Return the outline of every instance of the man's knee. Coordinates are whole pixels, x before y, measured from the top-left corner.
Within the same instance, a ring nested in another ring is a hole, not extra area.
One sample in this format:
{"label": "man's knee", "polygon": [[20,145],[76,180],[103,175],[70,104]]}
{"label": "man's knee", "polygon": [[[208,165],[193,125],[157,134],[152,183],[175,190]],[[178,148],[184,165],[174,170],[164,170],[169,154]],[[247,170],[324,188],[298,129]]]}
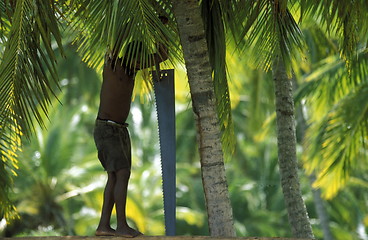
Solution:
{"label": "man's knee", "polygon": [[121,169],[117,171],[116,172],[116,177],[118,180],[121,179],[129,179],[130,177],[131,172],[130,168],[124,168],[122,169]]}
{"label": "man's knee", "polygon": [[108,172],[108,175],[107,184],[114,184],[116,181],[116,176],[115,172]]}

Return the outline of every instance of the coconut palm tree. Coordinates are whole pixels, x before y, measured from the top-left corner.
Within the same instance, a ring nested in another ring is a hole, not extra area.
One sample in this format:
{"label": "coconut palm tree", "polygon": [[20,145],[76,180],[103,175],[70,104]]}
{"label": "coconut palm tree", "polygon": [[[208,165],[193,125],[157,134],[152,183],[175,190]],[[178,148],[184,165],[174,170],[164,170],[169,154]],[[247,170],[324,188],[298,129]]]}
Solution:
{"label": "coconut palm tree", "polygon": [[[299,143],[303,143],[303,154],[301,158],[303,162],[314,188],[313,190],[314,200],[324,234],[324,239],[331,239],[338,238],[334,225],[329,223],[328,219],[332,219],[335,214],[328,210],[327,206],[330,206],[321,197],[321,193],[326,197],[336,196],[338,189],[333,187],[338,183],[342,187],[343,177],[337,177],[330,181],[316,181],[316,174],[319,174],[319,180],[333,174],[332,172],[338,172],[341,168],[327,167],[325,163],[333,161],[333,155],[329,154],[325,154],[325,147],[320,147],[322,143],[317,141],[315,136],[323,134],[324,128],[320,127],[321,119],[327,112],[327,115],[336,99],[355,88],[353,85],[348,88],[336,86],[348,84],[342,82],[356,83],[361,81],[355,78],[357,75],[364,76],[364,68],[357,66],[361,64],[365,64],[359,49],[358,50],[358,59],[354,59],[347,65],[344,60],[340,58],[339,39],[338,34],[325,31],[327,27],[312,17],[306,17],[301,25],[306,41],[309,50],[305,61],[295,68],[296,85],[303,84],[296,95],[296,101],[298,108],[298,113],[297,132],[299,139]],[[336,151],[334,144],[338,136],[334,131],[334,140],[332,140],[327,144],[325,144],[326,148],[332,147]],[[325,174],[321,174],[321,170],[324,163]],[[344,77],[344,71],[347,75],[350,69],[350,77]],[[308,133],[308,138],[304,138],[306,130]],[[349,172],[349,167],[341,171]],[[323,161],[319,156],[324,155]],[[317,151],[311,152],[312,148]],[[344,161],[348,161],[346,157]]]}
{"label": "coconut palm tree", "polygon": [[294,53],[303,50],[303,42],[301,32],[292,15],[288,8],[287,1],[258,1],[246,7],[245,6],[243,15],[248,16],[244,25],[244,31],[239,37],[242,42],[246,36],[247,37],[245,46],[252,46],[254,50],[259,52],[254,54],[256,62],[267,69],[272,66],[275,91],[276,113],[278,136],[279,163],[281,178],[281,184],[283,189],[285,204],[288,210],[289,222],[292,228],[293,235],[297,237],[314,238],[313,234],[304,202],[301,193],[299,179],[297,171],[295,127],[294,106],[291,81],[289,77],[291,73],[291,59]]}
{"label": "coconut palm tree", "polygon": [[299,177],[297,172],[298,166],[296,156],[296,136],[294,107],[292,83],[291,79],[287,77],[287,75],[285,67],[279,58],[276,58],[273,67],[273,76],[275,83],[276,109],[278,144],[278,151],[281,180],[286,205],[288,209],[289,219],[290,224],[292,227],[294,237],[305,237],[312,238],[314,237],[304,201],[301,194]]}
{"label": "coconut palm tree", "polygon": [[[361,33],[367,32],[366,24],[360,29],[363,31],[355,31],[358,22],[367,15],[356,9],[364,9],[368,6],[362,1],[357,1],[353,4],[332,1],[327,3],[319,1],[304,1],[295,5],[296,1],[255,1],[250,4],[245,1],[239,1],[243,8],[239,7],[236,9],[243,9],[237,14],[248,16],[247,20],[244,25],[244,33],[239,36],[242,41],[246,33],[248,37],[246,46],[252,46],[256,54],[255,62],[267,69],[272,66],[277,82],[275,85],[277,99],[276,100],[278,117],[279,141],[280,166],[282,174],[282,179],[297,179],[296,169],[297,169],[295,149],[296,147],[294,113],[291,82],[289,79],[291,74],[291,56],[304,50],[301,32],[295,22],[289,9],[299,9],[302,17],[319,17],[319,24],[326,25],[328,29],[338,35],[341,43],[340,47],[342,54],[349,63],[356,50],[355,46],[358,35],[367,36]],[[310,226],[308,232],[305,236],[303,232],[304,226],[308,225],[308,221],[305,217],[304,224],[294,225],[294,235],[299,236],[311,237]],[[294,197],[289,199],[300,199],[297,201],[302,202],[302,199],[298,189],[298,180],[289,185],[289,181],[285,181],[286,184],[284,190],[292,189],[296,191]],[[288,141],[282,143],[281,140],[284,139],[281,134],[288,133],[280,130],[289,130]],[[300,221],[292,218],[294,210],[289,210],[291,225]],[[303,212],[305,208],[302,203],[299,209]],[[291,169],[294,173],[292,174],[288,171],[282,171],[285,169]],[[285,122],[283,117],[290,116],[289,120]],[[283,153],[289,154],[289,157],[284,158]],[[285,201],[289,201],[285,195]],[[283,98],[287,102],[282,102]],[[291,202],[287,206],[292,206]],[[281,73],[278,77],[276,74]],[[283,146],[286,147],[284,152]],[[290,106],[289,110],[286,106]],[[286,160],[285,165],[283,160]]]}

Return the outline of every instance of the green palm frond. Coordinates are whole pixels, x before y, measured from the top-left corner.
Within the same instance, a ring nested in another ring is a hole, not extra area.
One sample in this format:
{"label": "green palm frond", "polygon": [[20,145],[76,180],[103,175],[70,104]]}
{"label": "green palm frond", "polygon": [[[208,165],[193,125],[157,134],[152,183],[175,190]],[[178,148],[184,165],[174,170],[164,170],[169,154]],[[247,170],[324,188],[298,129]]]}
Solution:
{"label": "green palm frond", "polygon": [[332,198],[347,182],[352,172],[366,156],[365,148],[367,150],[366,139],[368,131],[368,126],[366,122],[368,115],[367,95],[368,83],[368,54],[367,50],[363,48],[358,51],[356,60],[351,62],[349,68],[346,67],[345,61],[337,55],[328,56],[314,66],[310,74],[304,76],[305,82],[298,91],[296,95],[296,103],[304,99],[309,112],[314,113],[310,115],[310,121],[311,127],[307,130],[306,143],[306,149],[304,159],[304,166],[310,172],[315,171],[318,178],[314,186],[322,188],[326,198]]}
{"label": "green palm frond", "polygon": [[368,117],[368,83],[365,82],[336,104],[333,108],[320,123],[314,124],[308,132],[308,152],[314,157],[305,162],[306,169],[310,171],[317,170],[318,174],[314,187],[321,187],[324,191],[324,197],[330,198],[336,195],[339,190],[343,187],[349,178],[353,169],[357,167],[367,156],[367,147],[368,125],[366,120]]}
{"label": "green palm frond", "polygon": [[309,113],[311,127],[307,130],[306,145],[306,151],[303,157],[304,165],[308,172],[316,172],[318,179],[313,186],[322,188],[325,198],[332,198],[343,188],[356,168],[365,156],[367,127],[365,123],[366,111],[364,91],[368,78],[368,54],[364,47],[357,50],[356,57],[350,61],[347,69],[346,59],[340,57],[337,36],[331,39],[326,33],[323,26],[318,26],[318,21],[309,19],[303,22],[303,26],[307,26],[309,30],[305,31],[306,41],[308,45],[311,62],[317,62],[308,69],[309,73],[303,77],[304,82],[295,97],[297,102],[304,100]]}
{"label": "green palm frond", "polygon": [[[138,59],[143,66],[151,66],[153,59],[149,58],[149,54],[157,51],[157,44],[160,43],[166,46],[171,46],[174,50],[178,45],[178,41],[175,34],[175,26],[169,5],[165,4],[159,4],[154,1],[143,0],[131,1],[127,0],[121,1],[103,1],[95,0],[89,1],[82,0],[78,1],[74,1],[74,5],[69,6],[71,10],[69,14],[71,22],[71,28],[80,33],[75,42],[79,47],[79,51],[83,57],[83,60],[93,67],[102,67],[104,56],[108,51],[114,56],[128,56],[128,63],[132,64],[133,59]],[[127,53],[127,45],[131,42],[133,42],[131,49],[138,49],[138,42],[142,42],[144,47],[141,54],[134,50],[132,53]],[[170,20],[168,26],[164,26],[157,16],[164,13]],[[170,52],[174,57],[178,57],[175,50]]]}
{"label": "green palm frond", "polygon": [[263,0],[259,1],[240,1],[238,7],[239,11],[243,11],[243,15],[245,19],[242,32],[239,36],[239,40],[244,42],[240,45],[244,48],[252,47],[254,59],[250,59],[256,67],[261,67],[268,71],[271,66],[273,58],[277,54],[281,55],[285,63],[286,68],[290,73],[291,67],[291,61],[298,55],[303,52],[304,43],[303,39],[303,35],[290,10],[286,5],[287,1],[276,1]]}
{"label": "green palm frond", "polygon": [[[10,36],[6,45],[3,57],[3,61],[0,66],[0,88],[1,92],[0,99],[0,103],[1,115],[4,117],[8,116],[17,119],[17,123],[26,134],[30,133],[33,127],[32,116],[35,116],[37,122],[42,123],[41,112],[35,107],[40,104],[42,113],[47,113],[47,106],[50,102],[50,98],[53,93],[51,89],[52,84],[57,84],[57,76],[55,68],[55,58],[53,50],[51,46],[52,36],[59,43],[61,43],[59,31],[57,27],[57,22],[54,15],[48,12],[53,12],[52,3],[48,4],[37,4],[42,6],[38,7],[32,0],[24,0],[18,1],[12,21]],[[46,71],[51,72],[51,80],[46,75]]]}
{"label": "green palm frond", "polygon": [[337,55],[329,56],[322,60],[314,66],[310,74],[306,75],[304,78],[305,81],[295,95],[296,102],[300,102],[304,98],[306,98],[307,103],[313,104],[314,112],[319,114],[312,115],[318,118],[318,117],[323,115],[338,101],[358,86],[363,82],[367,82],[368,70],[368,52],[366,49],[362,49],[358,52],[356,60],[352,61],[349,69],[347,69],[344,61]]}
{"label": "green palm frond", "polygon": [[342,55],[347,62],[348,63],[354,59],[359,48],[359,42],[364,42],[368,40],[368,26],[366,23],[366,19],[368,19],[368,5],[365,0],[347,1],[321,1],[315,0],[307,1],[303,0],[301,3],[302,14],[306,16],[305,18],[311,17],[317,20],[319,25],[323,26],[331,34],[336,34],[340,40],[340,47]]}
{"label": "green palm frond", "polygon": [[[323,28],[323,27],[318,25],[318,22],[314,21],[307,21],[309,22],[304,21],[302,25],[303,32],[308,50],[308,55],[307,60],[314,64],[318,62],[323,59],[332,55],[339,55],[339,48],[336,42],[336,38],[331,38],[331,36],[326,35],[326,33]],[[299,63],[296,64],[300,66]]]}
{"label": "green palm frond", "polygon": [[[34,124],[33,117],[42,125],[42,115],[47,113],[47,107],[50,102],[50,98],[53,93],[51,90],[52,84],[57,82],[57,75],[55,69],[55,58],[52,47],[52,39],[56,40],[57,44],[61,44],[61,38],[57,25],[57,21],[54,14],[53,1],[44,2],[29,0],[22,0],[16,2],[14,13],[7,23],[11,28],[9,33],[6,37],[5,49],[2,56],[2,61],[0,67],[0,147],[2,162],[5,166],[0,170],[7,169],[13,170],[16,167],[15,154],[20,143],[17,139],[23,132],[27,137],[32,132]],[[4,170],[4,179],[1,179],[6,188],[9,184],[7,173]],[[46,72],[51,72],[51,80],[46,76]],[[38,104],[41,110],[37,109]]]}
{"label": "green palm frond", "polygon": [[226,60],[226,44],[224,23],[223,8],[220,1],[212,0],[201,0],[202,17],[204,22],[207,41],[209,56],[213,72],[215,94],[217,99],[217,107],[222,133],[222,142],[225,152],[230,154],[234,151],[235,143],[235,139],[234,128],[232,120],[231,107],[229,88],[227,77]]}
{"label": "green palm frond", "polygon": [[6,43],[6,35],[7,37],[10,29],[10,22],[9,15],[11,11],[11,7],[4,1],[1,1],[0,4],[0,45],[2,45],[5,41]]}
{"label": "green palm frond", "polygon": [[0,137],[1,135],[0,144],[0,182],[1,186],[0,193],[0,213],[5,219],[9,220],[13,219],[17,216],[15,208],[12,201],[9,197],[9,192],[13,185],[13,181],[12,177],[16,175],[16,171],[18,168],[17,154],[19,150],[20,146],[20,129],[15,129],[11,127],[17,124],[9,124],[7,127],[4,123],[4,119],[0,119]]}
{"label": "green palm frond", "polygon": [[235,39],[239,39],[239,34],[240,34],[242,30],[242,29],[238,27],[243,25],[244,19],[247,19],[248,15],[245,15],[246,11],[239,11],[238,7],[239,7],[238,1],[236,0],[227,0],[223,1],[219,1],[221,6],[221,10],[223,22],[225,29],[230,30],[229,34],[231,34],[234,40]]}

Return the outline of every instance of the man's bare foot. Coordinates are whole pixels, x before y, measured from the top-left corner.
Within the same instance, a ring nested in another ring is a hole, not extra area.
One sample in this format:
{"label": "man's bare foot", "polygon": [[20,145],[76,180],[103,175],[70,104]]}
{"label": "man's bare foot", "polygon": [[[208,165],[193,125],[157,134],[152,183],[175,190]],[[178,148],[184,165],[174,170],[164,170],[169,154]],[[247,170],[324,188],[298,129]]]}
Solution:
{"label": "man's bare foot", "polygon": [[116,231],[114,229],[110,228],[98,228],[95,233],[96,236],[115,236]]}
{"label": "man's bare foot", "polygon": [[115,236],[117,236],[129,238],[133,238],[138,236],[143,235],[142,233],[137,230],[136,230],[132,228],[128,227],[125,229],[117,229],[115,233]]}

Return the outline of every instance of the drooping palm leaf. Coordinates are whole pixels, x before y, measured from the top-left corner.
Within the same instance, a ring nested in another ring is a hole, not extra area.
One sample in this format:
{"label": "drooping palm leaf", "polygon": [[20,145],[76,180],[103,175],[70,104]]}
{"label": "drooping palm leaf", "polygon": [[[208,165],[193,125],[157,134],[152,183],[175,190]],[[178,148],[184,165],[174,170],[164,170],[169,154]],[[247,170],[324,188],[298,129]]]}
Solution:
{"label": "drooping palm leaf", "polygon": [[368,28],[366,21],[368,18],[368,5],[365,0],[347,1],[325,1],[311,0],[307,1],[305,0],[301,2],[302,15],[306,18],[311,17],[317,20],[319,25],[324,26],[327,31],[331,34],[335,34],[338,36],[340,48],[342,55],[348,64],[356,57],[357,51],[359,49],[358,42],[366,42],[368,39]]}
{"label": "drooping palm leaf", "polygon": [[[302,25],[303,33],[308,50],[307,63],[314,64],[332,55],[339,55],[339,49],[336,42],[336,38],[332,38],[331,35],[327,35],[325,30],[324,30],[323,26],[318,25],[318,21],[317,23],[314,19],[307,21],[303,21]],[[295,63],[300,67],[300,62]],[[304,70],[304,72],[309,70],[302,69]]]}
{"label": "drooping palm leaf", "polygon": [[[74,1],[74,5],[71,5],[70,19],[72,23],[71,27],[80,33],[75,42],[79,46],[79,50],[84,59],[91,67],[102,67],[105,53],[111,53],[112,56],[119,57],[126,56],[129,64],[133,64],[133,59],[138,60],[144,68],[153,65],[153,59],[149,57],[151,53],[158,52],[157,44],[162,44],[165,46],[172,46],[172,49],[177,49],[178,40],[175,35],[175,26],[168,4],[152,4],[156,2],[146,0],[130,1],[126,0],[122,1],[103,1],[95,0],[89,1],[81,0],[79,1]],[[158,17],[161,13],[170,19],[168,26],[164,26]],[[141,54],[137,50],[139,42],[144,43]],[[169,52],[175,57],[179,58],[176,50]],[[132,42],[131,52],[127,52],[127,45]]]}
{"label": "drooping palm leaf", "polygon": [[304,43],[302,33],[291,12],[287,6],[287,1],[279,1],[262,0],[258,1],[239,1],[238,10],[244,12],[241,14],[245,17],[245,21],[243,24],[243,32],[238,37],[241,44],[240,47],[244,48],[253,47],[253,58],[249,60],[254,62],[254,67],[261,67],[268,71],[271,66],[273,58],[277,53],[281,55],[287,69],[289,73],[291,69],[291,60],[295,59],[296,55],[303,52]]}
{"label": "drooping palm leaf", "polygon": [[226,60],[226,44],[223,12],[224,11],[220,1],[214,0],[201,0],[202,16],[204,22],[209,56],[213,72],[215,94],[217,99],[217,109],[222,133],[222,143],[225,152],[230,154],[234,151],[235,141],[234,129],[232,120],[230,96],[227,77]]}
{"label": "drooping palm leaf", "polygon": [[9,5],[5,1],[1,1],[0,4],[0,43],[1,41],[0,46],[5,42],[6,42],[6,36],[8,35],[10,28],[10,21],[9,16],[11,9]]}
{"label": "drooping palm leaf", "polygon": [[[52,84],[57,84],[57,76],[55,68],[55,58],[53,50],[51,46],[53,36],[62,50],[60,33],[57,27],[57,21],[52,13],[53,11],[52,0],[47,4],[36,4],[32,1],[28,0],[20,1],[18,0],[12,22],[11,30],[4,54],[3,61],[0,66],[1,71],[0,76],[0,88],[1,92],[0,99],[1,111],[2,116],[13,116],[18,122],[25,133],[30,133],[33,125],[34,124],[31,119],[34,114],[36,121],[42,124],[41,113],[47,113],[47,106],[50,102],[50,98],[53,93],[51,89]],[[51,72],[51,80],[46,75],[46,71]],[[42,112],[36,109],[37,104],[41,105]]]}
{"label": "drooping palm leaf", "polygon": [[[15,129],[11,126],[5,126],[1,118],[0,131],[0,137],[1,135],[0,144],[0,183],[2,187],[0,189],[0,213],[4,218],[8,220],[12,219],[16,217],[16,212],[13,203],[9,197],[9,193],[13,182],[12,177],[16,175],[16,171],[18,167],[17,155],[20,145],[20,138],[21,134],[19,129]],[[9,119],[14,120],[15,119]]]}
{"label": "drooping palm leaf", "polygon": [[315,170],[318,174],[318,178],[315,185],[323,189],[326,198],[330,198],[336,195],[339,190],[344,186],[352,172],[364,158],[366,148],[367,150],[366,139],[368,131],[368,127],[366,123],[368,108],[366,102],[367,102],[368,64],[368,51],[364,49],[358,52],[357,59],[350,63],[350,67],[346,68],[345,62],[337,56],[331,56],[318,63],[313,72],[305,77],[306,83],[302,85],[296,96],[297,101],[305,99],[306,105],[313,113],[310,118],[311,127],[307,133],[306,144],[308,149],[304,158],[304,165],[309,172]]}
{"label": "drooping palm leaf", "polygon": [[[33,129],[34,123],[33,116],[38,123],[42,125],[42,115],[47,113],[47,106],[50,102],[50,98],[53,93],[51,89],[53,84],[57,83],[57,75],[55,69],[55,58],[51,44],[54,38],[61,48],[61,39],[54,11],[53,1],[42,1],[22,0],[16,2],[14,13],[9,20],[10,31],[6,38],[5,48],[0,66],[0,149],[2,161],[7,168],[15,165],[15,154],[20,144],[17,138],[23,133],[29,136]],[[6,189],[9,185],[9,178],[5,177],[7,173],[4,170],[4,179],[1,179]],[[11,13],[11,8],[7,5],[4,9]],[[46,75],[46,71],[51,73],[51,80]],[[39,104],[41,110],[36,109]],[[5,206],[1,203],[1,207]],[[2,167],[1,170],[6,169]]]}
{"label": "drooping palm leaf", "polygon": [[367,81],[368,71],[368,51],[364,49],[358,50],[357,59],[350,63],[350,71],[346,68],[345,63],[338,55],[329,56],[322,60],[314,66],[310,74],[306,75],[304,79],[305,81],[296,94],[295,98],[297,103],[306,97],[308,103],[314,103],[313,106],[315,113],[319,113],[312,116],[318,117],[323,115],[338,101],[348,94],[362,83]]}
{"label": "drooping palm leaf", "polygon": [[314,186],[321,187],[324,191],[325,198],[331,198],[336,195],[341,188],[345,185],[353,169],[358,167],[367,156],[367,146],[368,126],[367,122],[368,114],[368,84],[366,82],[356,89],[356,91],[352,91],[347,97],[338,102],[335,106],[326,116],[321,122],[314,125],[309,132],[308,144],[313,158],[308,159],[306,163],[307,169],[311,170],[316,169],[319,174]]}

